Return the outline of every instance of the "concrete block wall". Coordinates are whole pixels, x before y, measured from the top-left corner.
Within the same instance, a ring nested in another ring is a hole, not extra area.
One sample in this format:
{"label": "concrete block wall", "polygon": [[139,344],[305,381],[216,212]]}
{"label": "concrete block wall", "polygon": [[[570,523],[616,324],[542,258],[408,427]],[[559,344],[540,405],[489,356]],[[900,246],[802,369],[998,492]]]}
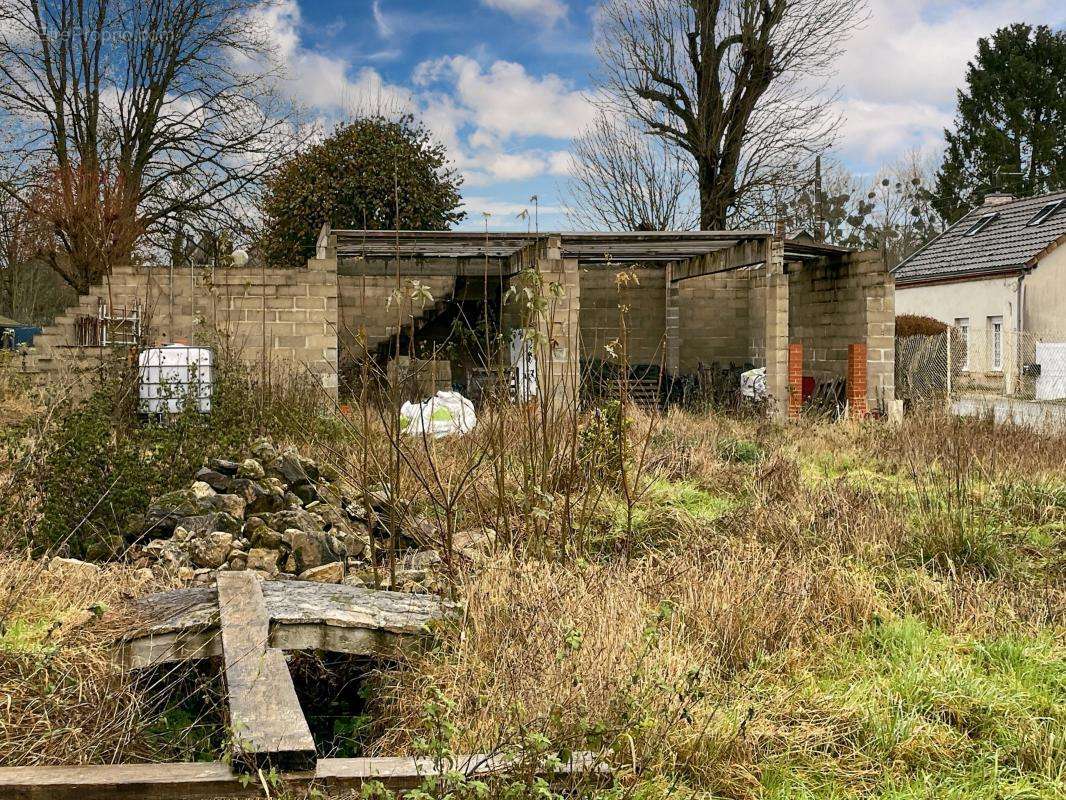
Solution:
{"label": "concrete block wall", "polygon": [[630,364],[661,364],[664,356],[664,338],[666,330],[666,272],[662,269],[625,269],[626,275],[636,277],[636,283],[619,281],[617,269],[582,267],[580,271],[580,337],[582,358],[607,359],[606,345],[620,337],[620,306],[625,306],[629,360]]}
{"label": "concrete block wall", "polygon": [[679,320],[680,340],[677,356],[677,367],[681,374],[694,373],[700,363],[708,365],[714,362],[721,364],[735,363],[740,366],[751,360],[754,341],[748,329],[757,327],[751,304],[751,272],[739,271],[686,279],[676,284],[676,301]]}
{"label": "concrete block wall", "polygon": [[73,320],[77,314],[93,314],[101,301],[117,307],[140,305],[143,310],[142,333],[149,343],[175,343],[200,344],[220,348],[254,366],[261,365],[264,342],[271,364],[312,371],[331,392],[336,390],[338,297],[335,269],[312,269],[262,270],[258,268],[175,270],[163,267],[128,267],[117,267],[103,284],[97,286],[41,337],[42,351],[35,354],[40,371],[47,371],[53,364],[93,358],[92,348],[76,348]]}
{"label": "concrete block wall", "polygon": [[[343,354],[358,357],[363,354],[363,348],[359,345],[358,336],[361,326],[365,326],[367,348],[372,349],[381,342],[390,337],[397,325],[398,312],[405,325],[410,324],[412,310],[409,302],[398,309],[395,303],[390,305],[389,300],[396,290],[396,280],[394,276],[374,276],[340,275],[337,279],[339,304],[338,331],[339,346]],[[448,299],[454,294],[455,278],[446,276],[426,276],[418,278],[429,290],[435,300]],[[423,309],[416,305],[413,310],[416,318],[432,306]]]}
{"label": "concrete block wall", "polygon": [[847,376],[849,346],[858,343],[867,345],[867,400],[871,410],[894,399],[894,285],[878,253],[848,253],[839,259],[789,265],[789,340],[804,344],[804,372],[820,380]]}

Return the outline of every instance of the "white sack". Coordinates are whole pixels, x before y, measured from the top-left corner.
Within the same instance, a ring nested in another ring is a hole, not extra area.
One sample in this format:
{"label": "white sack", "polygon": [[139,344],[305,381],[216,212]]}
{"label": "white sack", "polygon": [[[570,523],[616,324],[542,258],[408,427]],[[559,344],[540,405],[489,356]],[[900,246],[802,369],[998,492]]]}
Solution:
{"label": "white sack", "polygon": [[412,436],[428,435],[435,439],[457,433],[462,435],[475,427],[477,420],[472,402],[459,393],[450,391],[440,391],[433,397],[422,403],[405,402],[400,409],[401,425],[405,433]]}

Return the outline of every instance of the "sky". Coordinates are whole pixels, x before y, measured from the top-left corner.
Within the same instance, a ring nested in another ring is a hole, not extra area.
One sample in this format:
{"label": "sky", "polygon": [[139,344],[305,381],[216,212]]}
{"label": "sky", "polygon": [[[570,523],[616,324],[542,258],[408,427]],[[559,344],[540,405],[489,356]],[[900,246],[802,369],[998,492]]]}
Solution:
{"label": "sky", "polygon": [[[462,191],[468,218],[462,227],[483,228],[487,211],[492,229],[521,229],[527,224],[517,216],[525,209],[533,213],[532,195],[538,196],[540,229],[568,229],[565,206],[569,141],[595,116],[591,100],[598,65],[593,44],[596,2],[588,0],[278,0],[266,9],[268,28],[289,75],[287,88],[311,116],[329,126],[360,108],[412,109],[445,145],[464,180]],[[851,37],[838,63],[835,102],[845,118],[832,155],[854,173],[871,174],[915,147],[935,155],[953,118],[956,89],[963,83],[966,65],[976,51],[976,39],[1014,21],[1066,26],[1066,3],[1056,0],[869,0],[869,20]]]}

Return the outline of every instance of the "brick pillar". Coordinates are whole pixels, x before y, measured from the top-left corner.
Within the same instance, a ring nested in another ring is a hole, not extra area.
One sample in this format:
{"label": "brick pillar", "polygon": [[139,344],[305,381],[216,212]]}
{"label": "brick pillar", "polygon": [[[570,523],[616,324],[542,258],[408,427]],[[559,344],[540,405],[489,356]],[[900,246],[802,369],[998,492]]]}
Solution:
{"label": "brick pillar", "polygon": [[847,398],[850,411],[854,416],[863,417],[867,414],[867,345],[863,343],[850,344],[848,350],[847,385]]}
{"label": "brick pillar", "polygon": [[790,343],[788,351],[788,378],[789,386],[788,409],[788,418],[793,419],[799,418],[802,405],[803,359],[803,343]]}

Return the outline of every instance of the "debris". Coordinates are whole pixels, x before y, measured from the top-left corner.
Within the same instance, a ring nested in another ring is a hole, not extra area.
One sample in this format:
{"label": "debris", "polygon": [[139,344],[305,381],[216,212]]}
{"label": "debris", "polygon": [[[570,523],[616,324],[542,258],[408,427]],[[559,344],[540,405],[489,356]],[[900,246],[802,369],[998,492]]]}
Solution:
{"label": "debris", "polygon": [[472,402],[458,392],[440,391],[430,399],[422,403],[405,402],[400,409],[401,424],[408,435],[413,436],[428,435],[436,439],[453,434],[467,433],[475,427],[477,420]]}

